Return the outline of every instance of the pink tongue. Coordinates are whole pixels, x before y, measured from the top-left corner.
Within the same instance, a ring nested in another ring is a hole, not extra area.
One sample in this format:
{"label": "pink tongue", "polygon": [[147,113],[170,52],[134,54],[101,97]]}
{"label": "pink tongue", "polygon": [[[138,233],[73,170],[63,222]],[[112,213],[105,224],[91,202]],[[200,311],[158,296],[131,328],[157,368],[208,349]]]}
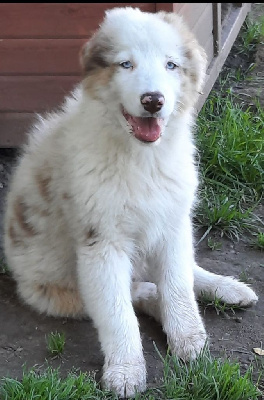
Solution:
{"label": "pink tongue", "polygon": [[158,118],[148,117],[150,118],[133,117],[130,115],[126,114],[125,116],[127,120],[132,127],[134,134],[136,138],[142,141],[153,142],[157,140],[160,137],[161,133],[161,122],[162,120]]}

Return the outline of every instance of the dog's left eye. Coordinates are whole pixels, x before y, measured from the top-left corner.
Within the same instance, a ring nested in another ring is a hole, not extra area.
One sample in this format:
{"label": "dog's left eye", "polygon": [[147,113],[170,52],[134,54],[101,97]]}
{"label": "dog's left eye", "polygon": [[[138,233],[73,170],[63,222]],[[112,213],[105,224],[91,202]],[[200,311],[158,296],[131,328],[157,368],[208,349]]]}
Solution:
{"label": "dog's left eye", "polygon": [[126,61],[121,63],[120,62],[120,66],[121,66],[126,69],[133,68],[133,66],[131,62],[130,61]]}
{"label": "dog's left eye", "polygon": [[168,63],[167,61],[166,67],[167,69],[172,70],[176,69],[177,67],[177,66],[174,62],[170,61]]}

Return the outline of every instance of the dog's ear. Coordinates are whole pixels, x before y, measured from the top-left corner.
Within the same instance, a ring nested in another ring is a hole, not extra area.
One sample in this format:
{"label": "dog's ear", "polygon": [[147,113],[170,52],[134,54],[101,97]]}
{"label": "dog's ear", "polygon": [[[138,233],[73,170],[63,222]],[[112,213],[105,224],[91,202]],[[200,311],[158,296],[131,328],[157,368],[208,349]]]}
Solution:
{"label": "dog's ear", "polygon": [[191,79],[196,91],[199,92],[201,91],[205,76],[207,61],[207,57],[205,52],[183,20],[182,17],[174,13],[169,13],[161,11],[157,14],[162,20],[171,25],[172,25],[179,34],[183,40],[183,51],[185,58],[184,69]]}
{"label": "dog's ear", "polygon": [[97,31],[88,42],[84,44],[80,52],[80,60],[81,66],[85,75],[87,75],[95,70],[99,68],[103,69],[109,67],[110,63],[108,57],[112,47],[108,38],[99,31]]}

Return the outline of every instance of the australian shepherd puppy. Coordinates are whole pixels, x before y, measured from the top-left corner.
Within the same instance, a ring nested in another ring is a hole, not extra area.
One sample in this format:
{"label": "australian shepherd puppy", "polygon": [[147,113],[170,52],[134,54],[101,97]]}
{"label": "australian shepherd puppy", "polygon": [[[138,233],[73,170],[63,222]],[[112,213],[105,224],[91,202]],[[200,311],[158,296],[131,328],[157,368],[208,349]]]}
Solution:
{"label": "australian shepherd puppy", "polygon": [[104,357],[103,384],[121,396],[132,396],[146,389],[146,368],[135,307],[151,315],[160,322],[167,336],[171,352],[185,359],[194,358],[204,346],[206,334],[196,299],[203,291],[212,298],[216,295],[229,303],[249,305],[257,301],[257,296],[248,286],[232,278],[209,273],[195,264],[191,217],[197,185],[197,173],[194,163],[194,147],[192,139],[193,109],[204,80],[206,64],[206,54],[178,15],[162,12],[154,14],[131,8],[117,8],[107,12],[99,29],[82,49],[81,56],[84,78],[72,94],[65,101],[61,109],[39,120],[30,133],[28,142],[15,170],[8,194],[5,221],[5,251],[8,264],[17,283],[18,292],[22,300],[43,314],[76,317],[89,316],[97,329]]}

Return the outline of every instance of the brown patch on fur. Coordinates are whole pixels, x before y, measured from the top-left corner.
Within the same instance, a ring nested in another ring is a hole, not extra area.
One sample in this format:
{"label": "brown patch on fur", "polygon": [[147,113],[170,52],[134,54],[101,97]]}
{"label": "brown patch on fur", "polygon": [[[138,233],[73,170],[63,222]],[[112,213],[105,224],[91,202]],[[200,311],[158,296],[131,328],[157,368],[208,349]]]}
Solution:
{"label": "brown patch on fur", "polygon": [[69,200],[71,197],[68,193],[64,192],[66,193],[63,193],[62,198],[65,200]]}
{"label": "brown patch on fur", "polygon": [[[98,233],[94,228],[90,228],[90,229],[87,233],[86,231],[85,240],[86,244],[88,240],[88,246],[91,247],[97,243],[96,237],[97,238],[98,237]],[[91,242],[90,241],[91,239],[95,239]]]}
{"label": "brown patch on fur", "polygon": [[108,47],[103,45],[95,44],[90,50],[88,55],[87,56],[85,47],[83,48],[82,55],[81,54],[82,58],[83,67],[85,74],[89,74],[90,73],[96,69],[101,68],[105,68],[109,67],[109,63],[106,59],[104,55],[108,50]]}
{"label": "brown patch on fur", "polygon": [[14,225],[14,221],[12,219],[8,227],[7,233],[13,245],[19,245],[23,243],[21,239],[21,237],[17,232]]}
{"label": "brown patch on fur", "polygon": [[98,30],[91,39],[83,46],[81,50],[80,57],[82,67],[85,74],[89,74],[95,70],[99,68],[105,69],[111,65],[107,59],[107,54],[113,52],[113,47],[109,38],[103,34]]}
{"label": "brown patch on fur", "polygon": [[198,84],[198,77],[195,73],[195,72],[190,69],[186,68],[179,68],[179,69],[181,76],[181,94],[179,99],[179,103],[178,110],[180,113],[189,110],[195,103],[198,97],[198,92],[197,88]]}
{"label": "brown patch on fur", "polygon": [[188,48],[185,52],[185,54],[184,54],[186,58],[190,61],[192,60],[192,54],[190,50]]}
{"label": "brown patch on fur", "polygon": [[37,233],[34,227],[28,222],[26,213],[27,215],[28,208],[26,204],[25,205],[24,200],[21,196],[16,199],[16,200],[14,204],[14,213],[16,217],[16,220],[26,236],[31,237],[35,235]]}
{"label": "brown patch on fur", "polygon": [[80,317],[84,315],[84,308],[82,300],[79,292],[77,288],[73,288],[61,287],[55,284],[47,284],[43,285],[38,285],[36,290],[40,291],[42,296],[48,297],[52,305],[49,309],[48,314],[56,316],[73,317]]}
{"label": "brown patch on fur", "polygon": [[95,229],[96,228],[89,228],[91,229],[87,232],[86,237],[87,239],[94,238],[98,236],[98,234]]}
{"label": "brown patch on fur", "polygon": [[33,213],[41,216],[42,217],[46,217],[50,215],[49,211],[46,209],[42,209],[41,207],[35,206],[31,206],[32,211]]}
{"label": "brown patch on fur", "polygon": [[50,215],[49,211],[47,210],[39,210],[40,215],[44,217],[46,217]]}
{"label": "brown patch on fur", "polygon": [[51,197],[49,188],[51,180],[51,176],[46,174],[47,171],[39,171],[36,175],[36,182],[40,193],[43,199],[49,202],[51,201]]}
{"label": "brown patch on fur", "polygon": [[83,81],[84,88],[95,98],[98,98],[97,90],[101,87],[107,86],[112,79],[112,77],[117,67],[116,65],[111,65],[110,67],[106,68],[98,68],[92,71],[92,73],[86,77]]}
{"label": "brown patch on fur", "polygon": [[187,68],[183,68],[183,73],[189,78],[191,82],[195,85],[197,84],[198,80],[197,74],[196,74],[192,71],[188,70]]}
{"label": "brown patch on fur", "polygon": [[191,82],[195,85],[198,83],[198,78],[196,74],[195,73],[191,73],[189,74]]}
{"label": "brown patch on fur", "polygon": [[83,80],[84,87],[94,98],[98,98],[97,91],[98,87],[106,86],[109,83],[116,68],[116,65],[112,64],[109,59],[109,54],[114,54],[114,48],[109,38],[105,36],[102,32],[98,31],[92,38],[92,39],[83,46],[81,53],[81,64],[83,68],[84,76],[84,82]]}

